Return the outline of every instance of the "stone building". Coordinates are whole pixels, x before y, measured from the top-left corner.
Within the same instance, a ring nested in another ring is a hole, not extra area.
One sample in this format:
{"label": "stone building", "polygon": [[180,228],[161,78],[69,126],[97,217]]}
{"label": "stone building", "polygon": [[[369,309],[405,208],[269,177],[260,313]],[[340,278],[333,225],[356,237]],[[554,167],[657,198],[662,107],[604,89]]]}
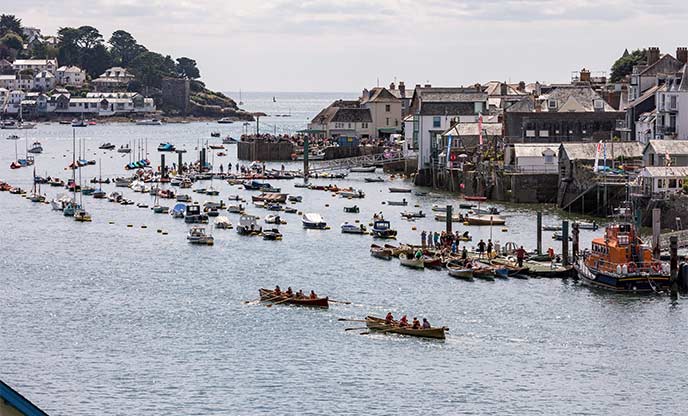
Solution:
{"label": "stone building", "polygon": [[190,82],[188,79],[172,78],[163,78],[161,86],[162,88],[162,104],[166,107],[170,106],[180,111],[182,115],[186,115],[189,111],[190,107]]}

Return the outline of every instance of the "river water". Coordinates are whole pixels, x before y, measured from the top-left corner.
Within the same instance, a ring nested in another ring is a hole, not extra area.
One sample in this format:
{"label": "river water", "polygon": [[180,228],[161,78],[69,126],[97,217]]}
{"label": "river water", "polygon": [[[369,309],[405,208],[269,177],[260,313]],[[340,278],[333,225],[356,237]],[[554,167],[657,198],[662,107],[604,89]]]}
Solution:
{"label": "river water", "polygon": [[[362,180],[371,174],[352,174],[345,180],[313,180],[365,189],[366,199],[351,202],[324,192],[293,188],[293,181],[272,181],[286,192],[305,196],[298,209],[322,214],[333,229],[326,231],[303,230],[298,215],[283,214],[283,241],[273,242],[238,235],[234,230],[212,230],[217,243],[211,247],[188,246],[185,236],[189,226],[166,215],[153,215],[150,210],[84,197],[94,222],[84,225],[13,194],[0,193],[1,226],[0,255],[0,377],[52,415],[182,414],[186,415],[271,414],[660,414],[685,412],[685,387],[688,382],[686,306],[659,296],[621,296],[593,291],[568,280],[544,279],[462,282],[436,271],[415,271],[369,257],[370,236],[340,235],[338,228],[343,221],[369,221],[372,213],[382,211],[399,233],[399,241],[418,243],[420,230],[441,230],[442,224],[429,217],[412,223],[400,220],[399,211],[409,209],[429,211],[432,204],[456,203],[456,197],[444,194],[425,196],[389,194],[388,186],[411,186],[399,180],[370,184]],[[138,139],[148,139],[149,158],[158,164],[157,144],[165,140],[188,150],[184,160],[194,159],[195,145],[215,131],[239,136],[243,125],[191,124],[158,126],[104,124],[77,130],[77,137],[86,139],[87,158],[101,161],[103,176],[121,175],[128,156],[96,149],[104,141],[119,145]],[[265,117],[260,123],[278,132],[305,128],[305,120],[340,94],[243,94],[246,108],[293,117]],[[338,317],[360,318],[368,314],[383,316],[387,312],[428,318],[433,324],[451,327],[445,342],[384,335],[364,335],[343,329],[362,324],[336,321]],[[46,151],[37,157],[36,174],[69,177],[64,168],[71,160],[72,127],[50,124],[20,134],[30,143],[40,139]],[[314,290],[335,299],[353,301],[352,305],[334,304],[326,311],[242,303],[257,297],[257,288],[277,285]],[[507,218],[507,233],[499,227],[472,227],[473,244],[483,237],[535,247],[534,207],[500,205]],[[31,169],[9,170],[14,154],[14,141],[0,140],[0,179],[25,187],[31,185]],[[225,199],[229,193],[250,197],[250,193],[216,180],[213,184]],[[410,207],[389,207],[381,202],[405,198],[412,202]],[[132,200],[152,203],[151,196],[124,191]],[[344,214],[343,206],[359,204],[362,214]],[[237,162],[232,147],[227,157],[216,157],[216,163]],[[545,224],[560,222],[555,211],[545,213]],[[98,176],[97,166],[84,169],[84,177]],[[596,233],[582,231],[584,248]],[[44,187],[49,196],[63,191]],[[263,216],[267,213],[252,207],[248,211]],[[192,194],[200,202],[214,198]],[[103,185],[107,192],[115,191],[114,185]],[[224,214],[236,225],[235,214]]]}

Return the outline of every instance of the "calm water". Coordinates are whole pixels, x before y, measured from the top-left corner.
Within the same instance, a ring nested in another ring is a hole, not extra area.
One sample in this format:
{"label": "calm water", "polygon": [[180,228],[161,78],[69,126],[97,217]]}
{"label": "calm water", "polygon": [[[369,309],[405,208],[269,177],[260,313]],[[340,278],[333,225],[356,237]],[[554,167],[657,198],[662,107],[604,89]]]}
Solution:
{"label": "calm water", "polygon": [[[358,218],[368,223],[371,213],[382,210],[400,232],[399,241],[417,242],[420,229],[439,230],[442,226],[430,217],[413,223],[400,220],[399,212],[411,207],[386,207],[381,201],[407,199],[429,213],[432,204],[453,202],[449,195],[420,197],[387,193],[387,186],[409,186],[398,180],[381,184],[364,184],[365,174],[353,174],[345,181],[314,180],[365,189],[367,198],[356,201],[362,214],[344,214],[343,207],[354,204],[323,192],[294,189],[291,181],[272,182],[288,192],[305,196],[298,209],[322,214],[333,229],[328,231],[303,231],[298,216],[285,214],[284,241],[276,242],[238,236],[235,230],[213,230],[217,243],[212,247],[190,247],[185,240],[187,224],[134,206],[121,206],[87,197],[85,204],[94,217],[92,224],[80,224],[15,195],[0,192],[1,262],[0,331],[1,377],[52,415],[182,414],[187,415],[266,414],[660,414],[685,412],[684,390],[688,379],[686,308],[682,302],[672,306],[667,298],[618,296],[592,291],[568,281],[540,279],[469,283],[455,280],[442,272],[409,270],[369,257],[370,236],[340,235],[338,225]],[[77,130],[78,137],[87,138],[87,157],[102,160],[103,176],[121,175],[129,157],[96,149],[105,140],[118,145],[139,138],[147,138],[151,160],[160,160],[154,147],[167,140],[190,151],[184,157],[191,160],[198,139],[207,139],[212,130],[239,135],[242,125],[195,124],[154,127],[108,124]],[[384,315],[388,310],[420,317],[451,328],[446,341],[442,342],[343,331],[361,324],[336,321],[338,317],[362,317],[368,314]],[[257,298],[257,288],[277,284],[327,294],[334,299],[354,301],[352,305],[335,304],[327,311],[245,304],[241,301]],[[27,133],[29,142],[40,139],[47,152],[37,157],[37,173],[67,177],[72,128],[47,124]],[[506,207],[508,233],[492,229],[494,239],[534,246],[534,214],[523,207]],[[293,100],[292,118],[265,118],[284,130],[304,128],[304,120],[336,96],[319,95],[302,98],[276,95],[277,103]],[[8,166],[14,157],[14,142],[0,139],[0,178],[15,184],[30,187],[31,170],[10,171]],[[222,199],[231,193],[250,197],[250,193],[214,180]],[[489,227],[472,228],[474,241],[491,236]],[[129,198],[152,203],[151,197],[125,190]],[[216,163],[235,161],[235,149],[230,149],[228,157],[216,158]],[[99,167],[88,167],[83,177],[97,176]],[[272,94],[263,94],[260,103],[272,104]],[[251,106],[251,94],[243,94],[246,107]],[[267,212],[250,207],[249,211],[262,216]],[[584,231],[585,246],[594,234]],[[62,191],[43,187],[50,196]],[[544,223],[559,221],[549,213]],[[193,194],[200,202],[212,198]],[[236,225],[237,215],[225,214]],[[110,193],[115,185],[103,186]]]}

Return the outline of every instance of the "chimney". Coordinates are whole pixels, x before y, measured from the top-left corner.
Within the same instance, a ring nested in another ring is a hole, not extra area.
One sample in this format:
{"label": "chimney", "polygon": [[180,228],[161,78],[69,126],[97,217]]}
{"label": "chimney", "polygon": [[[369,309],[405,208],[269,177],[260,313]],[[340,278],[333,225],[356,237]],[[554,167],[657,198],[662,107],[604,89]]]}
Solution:
{"label": "chimney", "polygon": [[405,85],[403,81],[400,81],[398,86],[401,98],[405,98]]}
{"label": "chimney", "polygon": [[518,91],[523,92],[525,92],[526,87],[526,83],[524,81],[520,81],[518,85]]}
{"label": "chimney", "polygon": [[427,83],[429,84],[425,84],[424,87],[425,88],[431,88],[431,84]]}
{"label": "chimney", "polygon": [[370,97],[369,91],[366,89],[365,88],[362,92],[362,96],[361,97],[362,101],[367,101]]}
{"label": "chimney", "polygon": [[688,63],[688,48],[686,47],[678,47],[676,51],[676,59],[683,63],[684,64]]}
{"label": "chimney", "polygon": [[660,55],[660,49],[657,47],[649,47],[647,51],[647,64],[648,66],[652,65],[658,61],[659,61]]}
{"label": "chimney", "polygon": [[476,83],[474,86],[477,92],[481,92],[482,90],[481,84],[480,83]]}
{"label": "chimney", "polygon": [[579,80],[582,82],[590,82],[591,80],[591,75],[590,71],[585,68],[583,68],[580,72],[580,76]]}
{"label": "chimney", "polygon": [[395,91],[395,83],[393,82],[391,83],[390,84],[389,89],[393,91],[394,89]]}
{"label": "chimney", "polygon": [[508,94],[508,85],[505,83],[500,83],[500,95],[503,96],[507,96]]}

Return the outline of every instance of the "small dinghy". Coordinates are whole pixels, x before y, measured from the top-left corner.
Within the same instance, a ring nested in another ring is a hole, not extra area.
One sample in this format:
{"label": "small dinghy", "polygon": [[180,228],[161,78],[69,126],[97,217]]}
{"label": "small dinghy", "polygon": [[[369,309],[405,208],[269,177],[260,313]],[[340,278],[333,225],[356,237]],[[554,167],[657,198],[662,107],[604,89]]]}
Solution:
{"label": "small dinghy", "polygon": [[341,226],[341,232],[345,234],[367,234],[367,228],[362,224],[358,225],[345,222]]}

